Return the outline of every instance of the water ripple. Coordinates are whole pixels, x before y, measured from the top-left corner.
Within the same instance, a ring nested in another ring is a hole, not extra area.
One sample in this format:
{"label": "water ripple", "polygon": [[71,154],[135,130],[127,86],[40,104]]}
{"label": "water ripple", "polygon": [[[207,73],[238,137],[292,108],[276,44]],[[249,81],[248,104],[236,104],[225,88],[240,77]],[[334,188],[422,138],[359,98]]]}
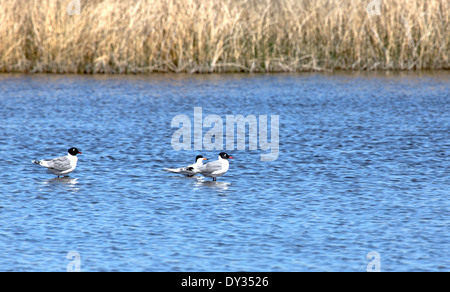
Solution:
{"label": "water ripple", "polygon": [[[0,75],[0,194],[0,271],[65,271],[68,263],[65,255],[72,250],[80,252],[83,271],[366,271],[368,251],[377,251],[381,256],[383,271],[449,271],[450,178],[450,86],[447,73],[432,75],[353,75],[338,74],[189,76],[157,75],[150,77],[92,77],[33,75]],[[280,115],[280,151],[278,160],[271,162],[260,161],[260,151],[229,151],[234,157],[228,173],[215,182],[203,177],[185,178],[162,171],[163,167],[176,167],[190,163],[198,153],[215,160],[219,151],[174,151],[171,145],[171,118],[182,113],[193,119],[194,107],[202,107],[203,115],[216,114],[225,119],[225,115]],[[79,166],[70,178],[55,178],[44,169],[32,164],[30,160],[60,156],[71,146],[81,147],[84,154],[79,157]]]}

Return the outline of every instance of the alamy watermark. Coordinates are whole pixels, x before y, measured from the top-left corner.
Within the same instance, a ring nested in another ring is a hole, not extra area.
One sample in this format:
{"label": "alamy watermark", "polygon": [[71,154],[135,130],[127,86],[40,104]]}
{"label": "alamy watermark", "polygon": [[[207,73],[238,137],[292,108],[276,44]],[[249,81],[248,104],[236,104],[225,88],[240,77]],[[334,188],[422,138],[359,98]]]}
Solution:
{"label": "alamy watermark", "polygon": [[381,0],[372,0],[371,3],[370,1],[366,7],[366,10],[369,16],[369,18],[374,17],[372,16],[377,16],[381,15]]}
{"label": "alamy watermark", "polygon": [[79,253],[75,251],[69,251],[66,256],[67,259],[71,260],[67,266],[67,272],[81,272],[81,257]]}
{"label": "alamy watermark", "polygon": [[72,0],[67,6],[66,11],[67,9],[67,14],[72,16],[73,15],[80,15],[81,13],[81,4],[80,0]]}
{"label": "alamy watermark", "polygon": [[[261,161],[275,161],[279,155],[279,115],[270,115],[270,143],[268,139],[268,115],[248,115],[245,117],[242,115],[226,115],[225,120],[226,132],[225,130],[226,146],[226,150],[235,150],[235,125],[236,127],[236,138],[237,150],[246,150],[246,125],[248,125],[248,150],[259,150],[271,152],[267,153],[263,153],[259,156]],[[224,122],[221,116],[215,115],[208,115],[203,119],[202,107],[194,107],[194,111],[193,128],[190,117],[184,114],[176,115],[172,120],[171,127],[181,127],[173,133],[171,140],[172,148],[177,151],[182,150],[191,150],[193,132],[193,138],[194,150],[224,150]],[[211,128],[203,136],[203,126]]]}
{"label": "alamy watermark", "polygon": [[375,251],[372,251],[367,254],[366,258],[370,261],[367,266],[366,271],[369,272],[380,272],[381,270],[381,257],[379,253]]}

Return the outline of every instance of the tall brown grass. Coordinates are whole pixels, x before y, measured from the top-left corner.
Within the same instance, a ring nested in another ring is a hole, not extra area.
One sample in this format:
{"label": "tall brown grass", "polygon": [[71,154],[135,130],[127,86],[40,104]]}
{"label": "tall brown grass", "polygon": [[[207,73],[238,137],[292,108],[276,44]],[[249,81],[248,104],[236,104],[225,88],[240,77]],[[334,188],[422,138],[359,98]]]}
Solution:
{"label": "tall brown grass", "polygon": [[315,70],[378,70],[449,69],[450,41],[450,5],[448,0],[381,0],[381,14],[369,18],[366,8],[371,0],[133,0],[81,0],[81,15],[69,15],[66,9],[71,0],[0,0],[0,72],[102,73],[193,72],[289,72]]}

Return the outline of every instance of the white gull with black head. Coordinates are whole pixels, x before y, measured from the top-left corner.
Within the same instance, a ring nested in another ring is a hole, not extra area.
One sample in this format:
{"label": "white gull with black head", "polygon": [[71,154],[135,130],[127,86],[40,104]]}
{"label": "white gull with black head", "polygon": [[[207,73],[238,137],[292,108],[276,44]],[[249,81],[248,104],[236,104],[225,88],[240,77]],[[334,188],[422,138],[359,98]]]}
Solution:
{"label": "white gull with black head", "polygon": [[214,181],[218,180],[216,178],[221,176],[223,175],[228,171],[229,167],[229,159],[234,159],[226,153],[222,151],[219,155],[218,160],[214,161],[211,162],[201,166],[195,172],[201,174],[206,177],[212,177]]}
{"label": "white gull with black head", "polygon": [[68,155],[52,159],[47,159],[36,161],[38,160],[33,160],[32,162],[47,168],[53,174],[58,176],[66,176],[75,170],[78,160],[77,154],[83,154],[76,148],[69,148],[68,151]]}

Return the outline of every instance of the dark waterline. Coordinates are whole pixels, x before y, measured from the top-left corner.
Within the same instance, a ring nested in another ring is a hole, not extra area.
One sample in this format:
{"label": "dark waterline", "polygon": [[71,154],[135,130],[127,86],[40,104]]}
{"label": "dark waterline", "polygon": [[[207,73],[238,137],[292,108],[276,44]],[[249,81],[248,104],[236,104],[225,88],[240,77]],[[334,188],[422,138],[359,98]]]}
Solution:
{"label": "dark waterline", "polygon": [[[239,74],[219,75],[182,75],[162,74],[143,76],[0,75],[0,271],[65,271],[70,261],[65,257],[70,250],[81,254],[81,271],[367,271],[367,252],[376,251],[381,255],[381,271],[449,271],[450,177],[450,84],[448,71],[412,73],[408,72],[252,75]],[[185,178],[164,172],[162,168],[188,165],[199,153],[214,161],[220,151],[174,151],[171,146],[172,118],[182,113],[193,119],[194,107],[203,107],[203,117],[213,114],[223,117],[227,115],[280,115],[280,154],[275,162],[260,161],[261,151],[226,151],[234,156],[229,172],[215,183],[206,178]],[[60,156],[72,145],[82,150],[78,167],[69,179],[56,179],[39,166],[31,164],[31,160]]]}

